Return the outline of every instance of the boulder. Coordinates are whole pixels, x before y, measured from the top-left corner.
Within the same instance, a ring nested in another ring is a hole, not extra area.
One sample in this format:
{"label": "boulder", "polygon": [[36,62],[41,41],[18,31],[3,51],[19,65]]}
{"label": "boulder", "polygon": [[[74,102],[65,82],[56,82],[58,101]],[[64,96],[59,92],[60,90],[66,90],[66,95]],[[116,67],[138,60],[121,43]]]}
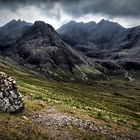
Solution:
{"label": "boulder", "polygon": [[0,73],[0,112],[4,112],[13,113],[20,112],[24,110],[24,105],[22,97],[20,93],[18,92],[16,82],[12,77],[6,75],[5,73],[1,72]]}

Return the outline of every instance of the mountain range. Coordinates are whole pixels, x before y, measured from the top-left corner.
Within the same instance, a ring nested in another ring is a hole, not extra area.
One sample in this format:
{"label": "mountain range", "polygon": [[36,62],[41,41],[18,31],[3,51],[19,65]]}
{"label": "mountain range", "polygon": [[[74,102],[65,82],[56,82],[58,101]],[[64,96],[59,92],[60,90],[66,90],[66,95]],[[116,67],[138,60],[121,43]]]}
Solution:
{"label": "mountain range", "polygon": [[[46,76],[52,78],[64,80],[86,79],[90,78],[90,76],[96,77],[101,75],[101,72],[97,69],[96,68],[100,67],[95,62],[84,55],[71,48],[71,46],[67,44],[63,41],[62,40],[59,35],[54,29],[52,26],[41,21],[36,21],[33,25],[25,22],[23,21],[15,21],[15,20],[10,22],[2,27],[1,26],[2,33],[3,33],[5,29],[5,34],[10,38],[10,42],[8,44],[3,42],[5,42],[5,40],[1,40],[0,46],[2,54],[8,55],[19,63],[31,69],[36,70],[42,73]],[[12,25],[13,29],[12,27],[13,32],[7,31],[7,29]],[[7,28],[3,27],[8,26]]]}
{"label": "mountain range", "polygon": [[131,28],[126,28],[117,23],[111,22],[106,20],[102,20],[98,23],[93,22],[85,23],[81,22],[79,23],[72,21],[64,25],[59,29],[57,31],[61,36],[63,40],[69,44],[74,48],[79,51],[84,53],[87,56],[95,60],[108,69],[112,70],[116,69],[116,66],[119,70],[121,68],[125,70],[139,70],[140,68],[140,38],[140,26],[135,27]]}
{"label": "mountain range", "polygon": [[103,45],[109,42],[118,34],[126,30],[125,29],[125,28],[118,24],[119,23],[114,23],[103,19],[98,23],[92,22],[84,23],[82,22],[78,23],[74,21],[70,21],[70,22],[64,25],[57,30],[59,34],[60,34],[63,39],[64,40],[72,46],[79,45],[79,44],[84,45],[88,45],[86,44],[93,45]]}
{"label": "mountain range", "polygon": [[67,79],[72,80],[79,79],[85,80],[99,78],[104,78],[112,75],[123,75],[126,79],[126,73],[130,73],[131,77],[135,76],[139,74],[140,66],[140,26],[132,28],[125,28],[119,24],[105,20],[101,20],[98,24],[93,21],[87,23],[71,21],[61,27],[57,30],[56,32],[52,26],[42,21],[36,21],[34,24],[19,20],[12,20],[0,28],[0,55],[7,56],[17,61],[18,63],[36,71],[43,73],[46,77],[62,80]]}

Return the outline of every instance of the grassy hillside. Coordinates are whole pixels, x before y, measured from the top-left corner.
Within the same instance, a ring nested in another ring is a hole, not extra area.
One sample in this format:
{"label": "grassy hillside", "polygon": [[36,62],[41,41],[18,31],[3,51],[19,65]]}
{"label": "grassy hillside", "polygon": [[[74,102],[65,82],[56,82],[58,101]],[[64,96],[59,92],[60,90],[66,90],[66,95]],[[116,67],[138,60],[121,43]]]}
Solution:
{"label": "grassy hillside", "polygon": [[[9,140],[17,139],[21,137],[24,139],[49,139],[50,137],[49,131],[41,125],[36,124],[29,119],[24,118],[23,116],[28,116],[29,118],[35,113],[40,111],[49,106],[54,106],[60,111],[73,116],[78,116],[79,118],[92,120],[96,121],[99,125],[104,126],[104,125],[111,130],[111,132],[122,137],[127,137],[136,138],[140,137],[139,133],[140,129],[140,82],[135,82],[135,83],[127,81],[113,80],[105,81],[103,80],[95,81],[91,83],[81,84],[75,83],[67,83],[50,80],[34,72],[28,70],[18,65],[10,59],[5,60],[7,61],[0,60],[0,71],[5,72],[17,80],[19,90],[22,94],[24,98],[25,104],[26,109],[24,113],[19,115],[0,114],[0,125],[1,123],[0,132],[0,140],[6,138]],[[81,131],[73,130],[77,132],[74,137],[79,137],[89,139],[110,139],[109,136],[98,135],[94,134],[81,133]]]}

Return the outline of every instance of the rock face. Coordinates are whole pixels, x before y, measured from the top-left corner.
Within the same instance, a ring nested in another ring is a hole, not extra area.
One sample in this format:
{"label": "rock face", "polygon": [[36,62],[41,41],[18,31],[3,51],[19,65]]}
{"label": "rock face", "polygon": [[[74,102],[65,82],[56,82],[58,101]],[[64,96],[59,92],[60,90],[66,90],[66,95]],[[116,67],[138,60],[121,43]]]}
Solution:
{"label": "rock face", "polygon": [[5,73],[1,72],[0,73],[0,112],[3,112],[14,113],[23,111],[24,107],[24,104],[20,93],[17,91],[16,82],[12,77],[6,75]]}

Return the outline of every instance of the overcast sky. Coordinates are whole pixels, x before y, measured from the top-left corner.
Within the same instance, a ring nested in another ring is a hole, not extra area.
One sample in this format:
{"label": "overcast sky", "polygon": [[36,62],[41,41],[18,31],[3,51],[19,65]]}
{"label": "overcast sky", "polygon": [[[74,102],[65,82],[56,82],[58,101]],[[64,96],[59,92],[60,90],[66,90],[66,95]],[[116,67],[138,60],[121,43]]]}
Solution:
{"label": "overcast sky", "polygon": [[0,0],[0,26],[13,19],[19,19],[27,21],[32,23],[37,20],[42,20],[52,25],[56,29],[62,25],[70,21],[71,20],[81,21],[85,22],[92,21],[98,22],[102,19],[105,19],[117,22],[126,27],[130,27],[140,25],[140,0]]}

